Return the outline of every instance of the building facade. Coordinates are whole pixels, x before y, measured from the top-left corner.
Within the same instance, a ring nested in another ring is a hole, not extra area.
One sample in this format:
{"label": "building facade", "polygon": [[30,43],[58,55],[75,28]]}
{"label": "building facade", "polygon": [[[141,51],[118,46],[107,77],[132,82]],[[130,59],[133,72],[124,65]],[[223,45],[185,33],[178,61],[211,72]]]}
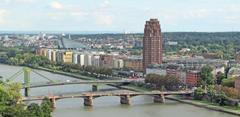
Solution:
{"label": "building facade", "polygon": [[72,60],[72,58],[73,52],[69,51],[67,51],[63,53],[63,62],[66,63],[72,63],[73,58]]}
{"label": "building facade", "polygon": [[128,59],[124,59],[124,67],[135,71],[142,71],[143,69],[143,63],[141,58],[126,58]]}
{"label": "building facade", "polygon": [[114,56],[110,54],[106,54],[104,55],[100,55],[100,65],[101,67],[112,68],[113,66],[113,60]]}
{"label": "building facade", "polygon": [[187,70],[186,77],[186,84],[189,86],[193,87],[197,86],[200,79],[200,71],[192,70],[188,71]]}
{"label": "building facade", "polygon": [[162,40],[160,24],[158,20],[156,19],[150,19],[150,21],[146,21],[144,32],[143,45],[143,65],[144,71],[145,71],[148,65],[153,64],[162,64],[162,45],[163,41]]}
{"label": "building facade", "polygon": [[51,54],[51,61],[56,62],[56,50],[53,50]]}

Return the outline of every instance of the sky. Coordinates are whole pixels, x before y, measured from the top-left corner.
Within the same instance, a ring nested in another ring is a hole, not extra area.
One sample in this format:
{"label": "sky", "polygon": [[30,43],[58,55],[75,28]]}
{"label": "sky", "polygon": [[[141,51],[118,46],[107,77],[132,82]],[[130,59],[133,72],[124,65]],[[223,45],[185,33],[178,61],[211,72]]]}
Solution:
{"label": "sky", "polygon": [[0,0],[0,31],[99,31],[122,32],[143,32],[144,28],[145,22],[151,18],[155,18],[159,19],[161,26],[163,32],[193,31],[202,32],[212,32],[235,31],[240,31],[240,0]]}

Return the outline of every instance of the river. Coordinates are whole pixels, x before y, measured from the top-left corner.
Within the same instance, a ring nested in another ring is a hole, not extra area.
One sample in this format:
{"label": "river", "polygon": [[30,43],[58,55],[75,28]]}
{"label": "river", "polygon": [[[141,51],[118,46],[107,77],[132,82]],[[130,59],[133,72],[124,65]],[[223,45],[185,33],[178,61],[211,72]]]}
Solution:
{"label": "river", "polygon": [[[165,104],[154,104],[151,97],[147,96],[139,96],[131,98],[131,105],[127,106],[125,105],[121,105],[119,101],[120,101],[119,97],[102,97],[94,99],[94,106],[90,108],[83,106],[83,99],[79,98],[80,99],[63,99],[57,101],[57,107],[52,114],[55,117],[175,117],[173,116],[182,117],[239,117],[228,114],[197,107],[191,105],[183,104],[178,102],[167,100]],[[70,85],[66,86],[59,86],[39,88],[35,88],[30,90],[30,95],[33,96],[51,94],[67,93],[87,91],[91,91],[91,85]],[[3,76],[4,78],[8,78],[15,73],[21,69],[21,67],[10,66],[6,65],[0,65],[0,76]],[[76,80],[76,79],[66,76],[51,73],[43,71],[37,71],[53,80]],[[31,82],[46,82],[48,81],[35,74],[31,74]],[[112,87],[103,85],[99,88],[104,89],[115,89]],[[23,74],[14,81],[23,81]]]}

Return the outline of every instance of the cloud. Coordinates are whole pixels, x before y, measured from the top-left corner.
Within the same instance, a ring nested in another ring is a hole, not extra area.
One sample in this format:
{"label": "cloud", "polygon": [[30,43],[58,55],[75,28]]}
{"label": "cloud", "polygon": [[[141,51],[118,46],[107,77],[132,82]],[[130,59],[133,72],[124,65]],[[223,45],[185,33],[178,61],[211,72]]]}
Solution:
{"label": "cloud", "polygon": [[4,23],[6,19],[5,19],[8,13],[6,10],[0,10],[0,24],[3,24]]}
{"label": "cloud", "polygon": [[110,6],[110,0],[104,0],[102,4],[101,3],[101,7],[105,8]]}
{"label": "cloud", "polygon": [[96,15],[95,19],[98,24],[106,26],[111,26],[113,22],[113,16],[107,15],[99,14],[97,15]]}
{"label": "cloud", "polygon": [[56,1],[52,1],[50,4],[50,7],[54,9],[63,9],[64,7],[61,3]]}

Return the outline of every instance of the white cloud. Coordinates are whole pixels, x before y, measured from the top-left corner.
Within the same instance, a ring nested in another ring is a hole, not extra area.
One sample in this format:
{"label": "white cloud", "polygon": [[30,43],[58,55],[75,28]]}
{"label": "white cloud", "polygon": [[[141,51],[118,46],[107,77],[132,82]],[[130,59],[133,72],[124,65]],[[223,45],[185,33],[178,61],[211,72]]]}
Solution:
{"label": "white cloud", "polygon": [[107,15],[99,14],[97,15],[96,15],[95,19],[98,24],[106,26],[111,26],[113,22],[113,16]]}
{"label": "white cloud", "polygon": [[110,0],[104,0],[102,4],[101,3],[101,7],[104,7],[105,8],[110,6]]}
{"label": "white cloud", "polygon": [[3,24],[5,21],[5,19],[7,15],[8,14],[6,10],[0,10],[0,24]]}
{"label": "white cloud", "polygon": [[64,7],[61,3],[56,1],[52,1],[50,4],[50,7],[54,9],[63,9]]}

